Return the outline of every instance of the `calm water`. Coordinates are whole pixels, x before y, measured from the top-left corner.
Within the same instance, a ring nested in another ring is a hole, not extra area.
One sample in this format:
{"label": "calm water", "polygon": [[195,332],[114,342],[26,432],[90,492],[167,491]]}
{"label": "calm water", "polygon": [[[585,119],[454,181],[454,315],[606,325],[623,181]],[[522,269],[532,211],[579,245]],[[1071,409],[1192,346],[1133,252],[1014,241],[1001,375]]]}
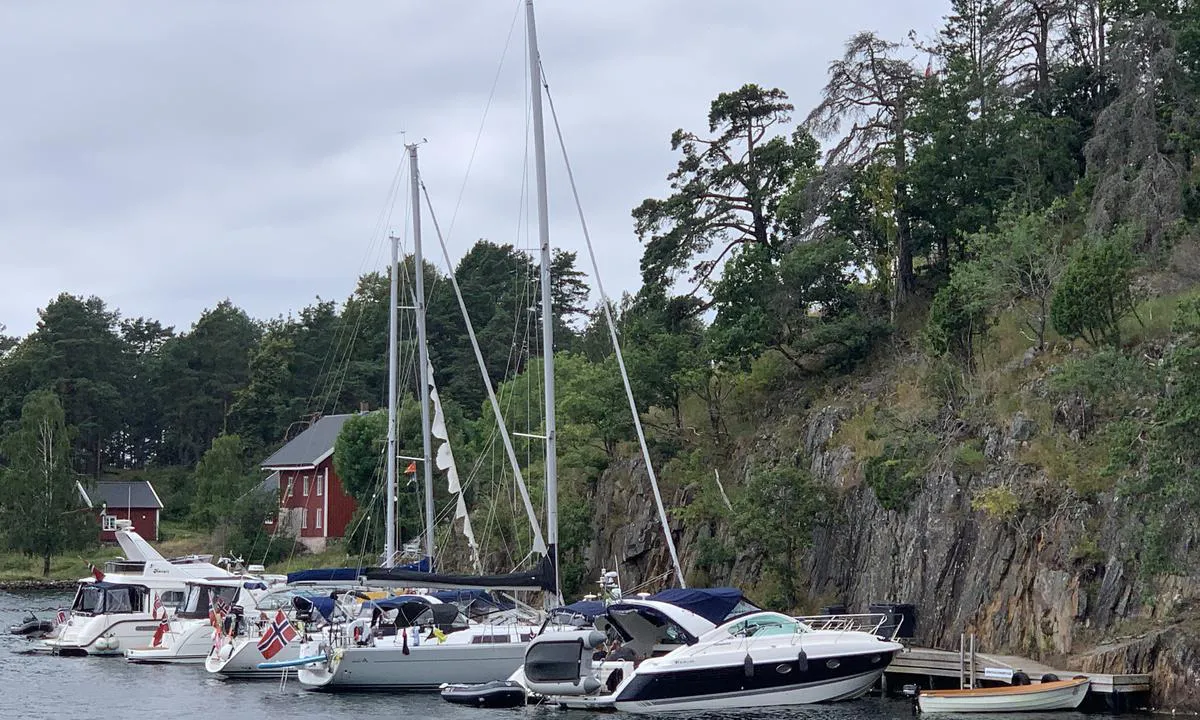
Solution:
{"label": "calm water", "polygon": [[[259,720],[329,720],[333,718],[431,718],[437,720],[488,720],[526,718],[530,720],[599,720],[623,716],[541,708],[514,710],[486,710],[448,705],[435,694],[325,694],[304,691],[294,677],[281,690],[277,682],[237,682],[214,679],[200,666],[133,666],[118,658],[71,658],[18,654],[28,641],[6,633],[8,626],[18,621],[31,608],[41,617],[52,618],[54,608],[70,604],[69,594],[13,594],[0,592],[0,718],[74,718],[114,716],[217,720],[252,718]],[[735,717],[756,720],[911,720],[911,705],[904,701],[867,698],[835,705],[735,713]],[[731,716],[726,714],[684,714],[690,720]],[[1056,714],[1054,720],[1067,720],[1083,716]]]}

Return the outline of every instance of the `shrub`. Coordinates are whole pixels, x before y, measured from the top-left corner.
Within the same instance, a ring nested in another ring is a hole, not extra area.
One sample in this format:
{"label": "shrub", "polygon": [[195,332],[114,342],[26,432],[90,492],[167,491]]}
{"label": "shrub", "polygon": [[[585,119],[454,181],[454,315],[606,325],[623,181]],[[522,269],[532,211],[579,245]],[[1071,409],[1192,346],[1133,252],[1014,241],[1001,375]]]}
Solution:
{"label": "shrub", "polygon": [[1083,243],[1071,259],[1053,296],[1051,318],[1055,328],[1062,335],[1069,338],[1083,338],[1093,346],[1119,344],[1121,319],[1134,311],[1136,299],[1132,287],[1132,275],[1135,265],[1129,234],[1127,230],[1106,238]]}
{"label": "shrub", "polygon": [[972,500],[971,505],[973,509],[983,511],[988,515],[998,520],[1007,520],[1015,517],[1020,508],[1020,500],[1008,486],[1000,485],[980,490]]}
{"label": "shrub", "polygon": [[968,263],[958,267],[947,284],[938,291],[931,305],[923,339],[929,350],[938,355],[949,354],[957,359],[970,370],[974,368],[976,353],[994,321],[991,315],[995,290],[987,272],[978,264]]}

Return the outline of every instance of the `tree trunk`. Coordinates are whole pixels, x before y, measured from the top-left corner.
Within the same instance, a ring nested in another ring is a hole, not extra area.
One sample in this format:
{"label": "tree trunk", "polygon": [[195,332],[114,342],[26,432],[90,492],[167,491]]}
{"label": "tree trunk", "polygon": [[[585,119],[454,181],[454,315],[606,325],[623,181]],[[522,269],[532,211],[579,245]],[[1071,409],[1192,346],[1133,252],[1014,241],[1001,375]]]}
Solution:
{"label": "tree trunk", "polygon": [[43,556],[43,569],[42,571],[43,577],[48,577],[50,573],[51,563],[51,555],[48,551]]}
{"label": "tree trunk", "polygon": [[910,222],[907,212],[907,183],[905,178],[907,170],[907,156],[905,138],[906,114],[905,99],[901,98],[897,104],[895,123],[894,163],[897,176],[895,184],[894,211],[896,219],[896,255],[897,259],[896,302],[898,306],[906,304],[915,288],[915,281]]}

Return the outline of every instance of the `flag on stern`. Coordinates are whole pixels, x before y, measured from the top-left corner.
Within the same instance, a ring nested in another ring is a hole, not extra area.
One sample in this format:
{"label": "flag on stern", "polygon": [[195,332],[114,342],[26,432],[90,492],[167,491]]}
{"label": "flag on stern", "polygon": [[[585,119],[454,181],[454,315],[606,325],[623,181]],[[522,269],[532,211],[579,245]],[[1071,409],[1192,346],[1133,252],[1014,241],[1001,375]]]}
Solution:
{"label": "flag on stern", "polygon": [[264,659],[269,660],[273,657],[291,642],[297,638],[297,633],[282,610],[279,610],[270,626],[265,630],[257,646]]}

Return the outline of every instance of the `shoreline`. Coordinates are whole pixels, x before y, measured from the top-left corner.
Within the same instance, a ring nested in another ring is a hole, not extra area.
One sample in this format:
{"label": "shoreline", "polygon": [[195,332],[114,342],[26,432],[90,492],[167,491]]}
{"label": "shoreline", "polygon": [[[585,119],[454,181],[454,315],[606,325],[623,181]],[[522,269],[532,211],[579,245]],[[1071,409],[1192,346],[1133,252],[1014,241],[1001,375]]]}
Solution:
{"label": "shoreline", "polygon": [[77,580],[45,578],[27,578],[25,579],[6,579],[0,580],[0,591],[11,592],[36,591],[59,590],[68,590],[75,587]]}

